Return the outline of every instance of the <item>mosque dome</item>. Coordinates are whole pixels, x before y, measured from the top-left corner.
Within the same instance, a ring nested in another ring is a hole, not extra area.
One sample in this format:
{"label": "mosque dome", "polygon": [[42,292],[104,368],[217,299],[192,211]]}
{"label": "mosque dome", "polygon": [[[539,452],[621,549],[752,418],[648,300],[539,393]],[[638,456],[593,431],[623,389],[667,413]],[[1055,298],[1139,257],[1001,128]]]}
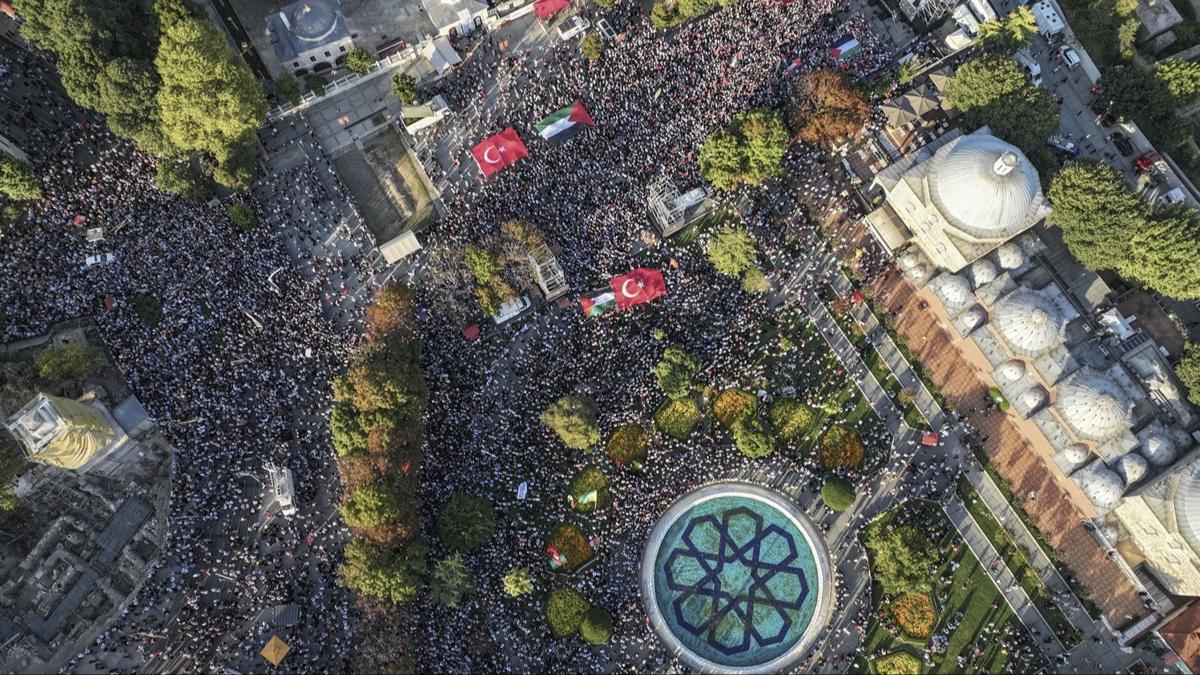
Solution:
{"label": "mosque dome", "polygon": [[1026,261],[1026,255],[1020,246],[1013,242],[1009,241],[998,247],[996,251],[996,259],[1001,269],[1008,270],[1013,270],[1022,267]]}
{"label": "mosque dome", "polygon": [[1105,441],[1128,429],[1131,423],[1127,405],[1123,395],[1112,382],[1099,373],[1085,367],[1069,378],[1067,382],[1058,388],[1056,406],[1069,424],[1080,436],[1096,441]]}
{"label": "mosque dome", "polygon": [[1165,467],[1174,462],[1177,455],[1175,443],[1165,433],[1153,432],[1144,437],[1141,448],[1142,455],[1155,467]]}
{"label": "mosque dome", "polygon": [[972,331],[985,323],[987,317],[981,307],[975,306],[963,313],[962,321],[967,329]]}
{"label": "mosque dome", "polygon": [[928,269],[926,265],[918,263],[907,271],[911,279],[918,282],[924,280],[928,275]]}
{"label": "mosque dome", "polygon": [[997,370],[998,374],[1007,382],[1012,382],[1020,379],[1026,374],[1026,368],[1024,362],[1018,359],[1010,359],[999,366]]}
{"label": "mosque dome", "polygon": [[976,288],[991,282],[997,277],[998,272],[994,264],[985,258],[981,258],[970,265],[970,276],[975,287]]}
{"label": "mosque dome", "polygon": [[1184,471],[1184,475],[1180,480],[1174,493],[1173,504],[1181,536],[1200,555],[1200,461],[1193,461]]}
{"label": "mosque dome", "polygon": [[1020,289],[1001,299],[993,310],[992,323],[1008,343],[1016,352],[1027,355],[1039,355],[1057,346],[1060,342],[1059,330],[1063,322],[1058,309],[1040,295],[1026,289]]}
{"label": "mosque dome", "polygon": [[1075,468],[1084,463],[1090,458],[1091,454],[1088,448],[1085,444],[1076,443],[1069,446],[1063,452],[1063,458]]}
{"label": "mosque dome", "polygon": [[1097,461],[1092,465],[1080,471],[1074,476],[1082,491],[1097,508],[1104,510],[1110,510],[1117,506],[1124,491],[1124,484],[1120,476],[1108,468],[1101,462]]}
{"label": "mosque dome", "polygon": [[1047,396],[1045,391],[1039,386],[1034,386],[1024,392],[1020,395],[1020,401],[1026,410],[1034,410],[1044,405],[1047,401]]}
{"label": "mosque dome", "polygon": [[945,273],[933,279],[930,283],[935,293],[942,302],[946,309],[948,314],[954,315],[973,304],[975,300],[971,287],[965,278],[955,274]]}
{"label": "mosque dome", "polygon": [[1148,465],[1146,459],[1140,455],[1132,452],[1124,455],[1118,459],[1114,468],[1117,474],[1121,476],[1126,486],[1132,485],[1145,476],[1148,471]]}
{"label": "mosque dome", "polygon": [[975,236],[996,237],[1012,234],[1024,224],[1032,207],[1041,192],[1037,171],[1018,148],[994,136],[976,133],[964,136],[950,148],[938,152],[929,173],[930,197],[944,218],[952,225]]}
{"label": "mosque dome", "polygon": [[290,30],[298,38],[308,41],[319,41],[328,36],[335,29],[337,20],[337,12],[327,0],[305,0],[295,5],[290,14],[289,18]]}

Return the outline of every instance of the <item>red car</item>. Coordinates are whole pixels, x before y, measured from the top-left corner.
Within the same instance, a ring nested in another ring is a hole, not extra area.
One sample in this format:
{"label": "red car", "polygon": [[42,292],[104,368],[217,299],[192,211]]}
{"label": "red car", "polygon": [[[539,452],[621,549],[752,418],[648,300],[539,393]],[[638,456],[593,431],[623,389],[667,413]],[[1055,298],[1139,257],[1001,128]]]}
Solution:
{"label": "red car", "polygon": [[1140,173],[1155,172],[1165,172],[1167,168],[1166,163],[1158,152],[1152,151],[1144,154],[1135,159],[1133,164],[1136,171]]}

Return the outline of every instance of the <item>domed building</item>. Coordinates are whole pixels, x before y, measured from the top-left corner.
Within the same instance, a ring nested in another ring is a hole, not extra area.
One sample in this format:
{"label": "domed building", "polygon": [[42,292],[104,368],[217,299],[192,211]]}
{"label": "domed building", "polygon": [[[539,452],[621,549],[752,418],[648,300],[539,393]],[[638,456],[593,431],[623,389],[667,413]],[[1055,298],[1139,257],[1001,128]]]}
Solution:
{"label": "domed building", "polygon": [[301,78],[311,72],[327,71],[342,63],[353,43],[338,0],[299,0],[266,17],[265,21],[276,56],[285,70]]}
{"label": "domed building", "polygon": [[1057,389],[1055,408],[1075,435],[1086,440],[1102,443],[1123,434],[1128,434],[1132,423],[1132,403],[1121,388],[1105,374],[1088,367],[1084,367],[1071,375]]}
{"label": "domed building", "polygon": [[1067,323],[1063,313],[1050,296],[1030,289],[1022,288],[1002,298],[994,307],[992,313],[992,325],[1014,353],[1031,357],[1038,356],[1056,348],[1064,342],[1063,334]]}
{"label": "domed building", "polygon": [[888,248],[896,250],[909,243],[915,244],[936,267],[953,272],[959,271],[1045,218],[1051,211],[1041,189],[1038,173],[1020,149],[992,135],[986,127],[968,135],[952,132],[942,136],[916,154],[904,158],[876,175],[873,185],[881,187],[885,194],[885,204],[866,218],[872,232]]}

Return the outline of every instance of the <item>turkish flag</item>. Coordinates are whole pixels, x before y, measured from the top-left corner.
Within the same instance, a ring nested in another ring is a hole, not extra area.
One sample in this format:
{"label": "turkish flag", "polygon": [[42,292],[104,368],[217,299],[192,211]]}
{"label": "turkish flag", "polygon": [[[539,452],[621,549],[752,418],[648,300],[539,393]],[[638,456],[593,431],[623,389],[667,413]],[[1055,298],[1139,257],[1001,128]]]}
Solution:
{"label": "turkish flag", "polygon": [[639,268],[610,280],[610,285],[616,297],[618,309],[624,309],[631,306],[648,302],[667,293],[664,279],[660,270],[648,268]]}
{"label": "turkish flag", "polygon": [[485,177],[489,177],[504,167],[528,156],[526,148],[514,129],[510,127],[486,139],[471,150],[472,155],[479,166]]}

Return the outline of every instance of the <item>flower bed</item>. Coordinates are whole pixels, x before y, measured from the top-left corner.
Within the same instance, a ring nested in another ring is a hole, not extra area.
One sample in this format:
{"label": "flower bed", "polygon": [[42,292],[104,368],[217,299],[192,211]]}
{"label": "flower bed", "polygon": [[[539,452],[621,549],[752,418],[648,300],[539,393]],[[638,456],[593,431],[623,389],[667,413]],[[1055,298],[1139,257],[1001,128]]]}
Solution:
{"label": "flower bed", "polygon": [[560,557],[565,558],[565,562],[555,570],[563,573],[574,571],[591,559],[593,551],[586,535],[578,526],[568,523],[559,523],[555,527],[547,541],[546,552],[548,556],[552,556],[551,549],[556,550]]}
{"label": "flower bed", "polygon": [[755,415],[757,408],[757,399],[751,393],[735,388],[730,388],[720,393],[713,403],[713,412],[719,422],[727,429],[731,429],[738,423],[746,420]]}
{"label": "flower bed", "polygon": [[702,417],[698,406],[692,398],[686,397],[680,399],[670,400],[655,413],[654,422],[656,428],[665,434],[679,440],[685,440]]}
{"label": "flower bed", "polygon": [[880,675],[919,675],[921,668],[920,660],[911,654],[899,650],[871,662],[874,672]]}
{"label": "flower bed", "polygon": [[843,426],[833,426],[824,433],[821,440],[821,454],[823,466],[827,469],[837,469],[841,468],[856,469],[862,466],[865,454],[865,449],[857,433]]}
{"label": "flower bed", "polygon": [[611,436],[607,446],[607,454],[614,464],[621,466],[631,466],[644,463],[647,458],[647,445],[649,436],[645,428],[641,424],[631,423],[618,427]]}
{"label": "flower bed", "polygon": [[901,596],[891,604],[891,613],[901,631],[908,637],[915,639],[926,639],[932,633],[936,620],[936,614],[931,600],[928,595],[915,593]]}

